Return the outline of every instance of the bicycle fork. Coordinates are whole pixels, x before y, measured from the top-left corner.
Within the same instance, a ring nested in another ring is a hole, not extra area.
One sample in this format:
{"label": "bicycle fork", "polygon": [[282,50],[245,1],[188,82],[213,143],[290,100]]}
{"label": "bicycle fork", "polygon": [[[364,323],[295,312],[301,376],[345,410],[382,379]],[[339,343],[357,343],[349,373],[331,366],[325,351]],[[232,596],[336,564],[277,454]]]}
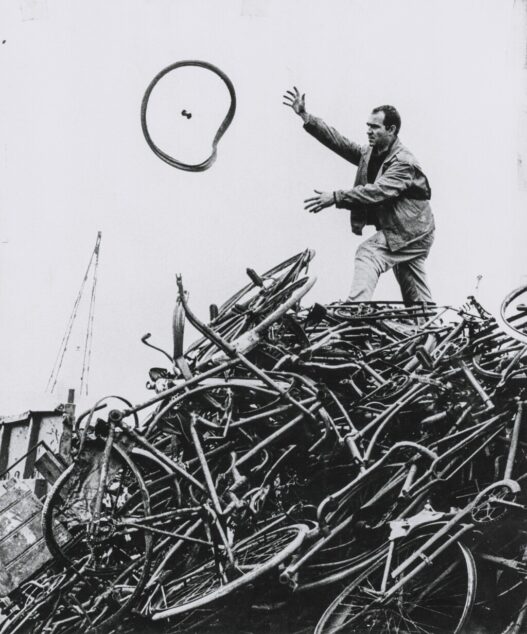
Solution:
{"label": "bicycle fork", "polygon": [[104,496],[109,469],[109,460],[115,437],[115,425],[119,423],[123,418],[122,413],[118,410],[110,410],[108,417],[109,429],[104,448],[102,461],[100,469],[100,474],[95,503],[92,522],[91,520],[88,531],[88,537],[91,538],[96,535],[100,526],[102,502]]}

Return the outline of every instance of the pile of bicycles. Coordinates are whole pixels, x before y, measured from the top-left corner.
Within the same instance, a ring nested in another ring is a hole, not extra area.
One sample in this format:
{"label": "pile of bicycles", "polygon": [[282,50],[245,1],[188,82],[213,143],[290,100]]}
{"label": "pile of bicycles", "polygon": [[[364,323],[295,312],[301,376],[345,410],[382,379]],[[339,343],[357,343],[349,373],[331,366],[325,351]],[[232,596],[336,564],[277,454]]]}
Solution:
{"label": "pile of bicycles", "polygon": [[[316,281],[306,273],[314,252],[305,251],[261,275],[248,268],[249,284],[221,306],[211,306],[208,324],[194,315],[180,277],[173,321],[173,349],[169,352],[153,345],[148,334],[142,341],[164,356],[164,366],[150,369],[147,386],[155,395],[137,406],[117,395],[102,399],[75,421],[71,463],[55,482],[43,508],[42,528],[53,562],[13,594],[2,634],[24,632],[248,632],[267,631],[332,633],[341,632],[458,633],[486,625],[488,631],[521,632],[527,609],[527,506],[521,489],[527,473],[526,389],[527,385],[527,308],[517,301],[527,289],[519,289],[505,299],[498,322],[471,296],[461,309],[426,304],[407,306],[394,302],[339,303],[303,307],[300,302]],[[185,324],[195,327],[201,337],[184,349]]]}

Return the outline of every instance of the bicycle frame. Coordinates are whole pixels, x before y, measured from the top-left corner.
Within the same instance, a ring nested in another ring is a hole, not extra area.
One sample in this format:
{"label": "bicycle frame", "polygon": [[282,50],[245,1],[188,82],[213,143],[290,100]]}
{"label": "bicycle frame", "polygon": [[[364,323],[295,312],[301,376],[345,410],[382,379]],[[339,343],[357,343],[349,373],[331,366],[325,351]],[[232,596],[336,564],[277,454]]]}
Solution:
{"label": "bicycle frame", "polygon": [[[487,499],[487,503],[499,503],[499,500],[494,500],[491,494],[493,490],[503,487],[507,488],[513,493],[519,492],[519,486],[515,481],[505,479],[495,483],[486,488],[470,503],[454,514],[441,513],[425,510],[412,517],[390,522],[391,530],[387,546],[385,546],[381,580],[379,588],[369,588],[371,602],[346,623],[349,626],[373,608],[383,605],[398,595],[405,585],[424,569],[432,565],[447,548],[460,542],[461,538],[476,527],[476,523],[464,521]],[[428,538],[424,535],[425,541],[400,563],[393,567],[394,555],[398,545],[410,537],[426,528],[433,529],[433,534]],[[432,579],[430,583],[432,586],[439,581]],[[376,561],[372,570],[379,566]]]}

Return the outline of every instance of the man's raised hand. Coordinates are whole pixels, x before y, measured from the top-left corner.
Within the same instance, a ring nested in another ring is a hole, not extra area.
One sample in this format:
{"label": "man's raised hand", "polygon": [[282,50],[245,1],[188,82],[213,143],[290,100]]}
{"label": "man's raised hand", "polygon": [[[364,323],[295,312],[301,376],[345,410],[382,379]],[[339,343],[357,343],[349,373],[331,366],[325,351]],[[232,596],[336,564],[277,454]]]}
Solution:
{"label": "man's raised hand", "polygon": [[288,90],[283,96],[283,104],[292,108],[297,115],[301,116],[306,113],[305,104],[305,94],[301,95],[296,86],[292,90]]}
{"label": "man's raised hand", "polygon": [[318,190],[314,190],[317,196],[312,197],[304,200],[304,209],[310,212],[314,213],[318,213],[323,209],[332,206],[335,202],[333,192],[323,192]]}

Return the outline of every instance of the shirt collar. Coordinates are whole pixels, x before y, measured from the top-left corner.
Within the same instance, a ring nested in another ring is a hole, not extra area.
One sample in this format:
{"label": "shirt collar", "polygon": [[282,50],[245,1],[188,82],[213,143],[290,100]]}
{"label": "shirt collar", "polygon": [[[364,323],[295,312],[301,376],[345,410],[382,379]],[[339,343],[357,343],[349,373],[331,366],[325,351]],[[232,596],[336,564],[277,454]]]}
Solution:
{"label": "shirt collar", "polygon": [[388,156],[393,154],[393,150],[395,150],[395,146],[400,144],[398,137],[395,137],[394,139],[388,148],[382,152],[377,153],[373,152],[372,148],[371,155],[371,156],[384,161]]}
{"label": "shirt collar", "polygon": [[[397,136],[392,144],[388,149],[386,153],[380,155],[382,162],[381,164],[390,159],[403,147],[401,142]],[[365,146],[363,153],[366,162],[370,162],[369,161],[373,155],[379,157],[379,155],[374,155],[371,146]]]}

